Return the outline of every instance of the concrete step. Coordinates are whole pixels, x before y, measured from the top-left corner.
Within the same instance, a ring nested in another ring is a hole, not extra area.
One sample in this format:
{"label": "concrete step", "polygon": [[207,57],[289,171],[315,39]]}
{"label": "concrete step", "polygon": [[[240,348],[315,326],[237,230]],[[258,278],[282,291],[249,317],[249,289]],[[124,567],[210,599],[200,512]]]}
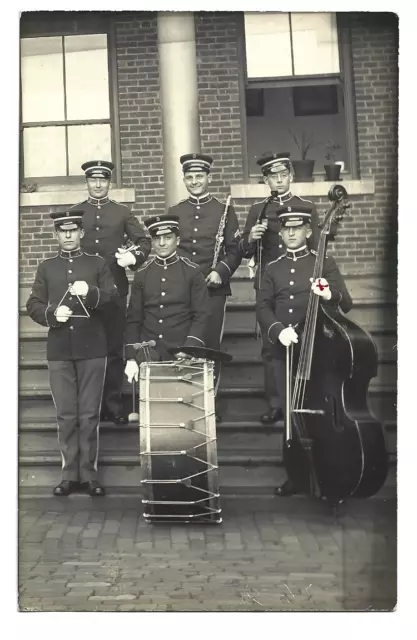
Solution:
{"label": "concrete step", "polygon": [[[352,310],[347,314],[348,318],[355,322],[365,329],[371,332],[374,330],[389,329],[395,330],[397,325],[397,309],[395,304],[390,302],[359,302],[354,305]],[[228,333],[239,332],[243,332],[254,333],[255,327],[255,307],[253,303],[241,304],[235,302],[228,306],[226,314],[225,325],[225,329]],[[41,336],[46,336],[48,329],[36,323],[28,316],[26,312],[21,312],[19,322],[19,332],[22,339],[38,338]]]}
{"label": "concrete step", "polygon": [[[237,360],[225,366],[222,372],[221,383],[221,388],[228,387],[240,387],[249,391],[254,387],[261,387],[263,384],[263,367],[260,361],[236,359]],[[24,367],[20,369],[19,380],[19,392],[20,396],[25,397],[36,395],[44,396],[50,394],[49,385],[49,377],[46,364],[41,362],[32,363],[33,368]],[[395,388],[397,377],[396,362],[379,363],[377,377],[372,379],[370,383],[370,388],[385,386]],[[132,388],[125,377],[123,392],[128,397],[131,393]]]}
{"label": "concrete step", "polygon": [[[274,451],[280,454],[282,447],[283,422],[276,425],[263,425],[258,422],[222,422],[217,427],[217,448],[219,454],[246,452],[259,453]],[[19,451],[21,455],[41,451],[58,452],[57,431],[54,417],[48,421],[38,422],[21,422],[19,429]],[[104,422],[100,424],[100,452],[139,452],[139,426],[135,424],[116,426],[112,423]]]}
{"label": "concrete step", "polygon": [[[255,338],[254,328],[250,331],[225,331],[222,342],[222,350],[230,354],[236,359],[243,359],[256,360],[260,358],[261,346],[261,341]],[[19,345],[19,362],[21,366],[30,366],[34,363],[39,362],[46,361],[46,336],[42,336],[37,339],[29,339],[21,338]],[[372,336],[378,350],[379,360],[386,361],[396,360],[397,356],[397,348],[396,350],[397,338],[396,331],[384,328],[379,331],[373,331]]]}
{"label": "concrete step", "polygon": [[[220,466],[218,472],[219,492],[221,496],[247,496],[251,495],[266,496],[272,496],[276,486],[280,485],[286,478],[286,474],[282,465],[276,464],[271,459],[271,464],[259,466],[251,465],[242,466],[226,465]],[[58,459],[50,465],[36,464],[34,460],[26,459],[26,464],[21,465],[19,481],[19,499],[38,498],[51,498],[52,489],[60,480],[60,463]],[[99,465],[99,478],[106,487],[108,495],[121,499],[134,496],[138,496],[138,506],[142,494],[141,479],[141,471],[139,465],[120,466],[109,464],[104,461]],[[391,465],[385,484],[377,494],[367,500],[389,499],[396,498],[396,467]],[[100,508],[105,503],[100,498],[100,505],[97,500],[81,494],[73,494],[69,498],[55,499],[58,504],[70,505],[79,500],[91,504],[94,499],[95,508]],[[309,499],[304,496],[294,496],[291,500],[298,500]]]}
{"label": "concrete step", "polygon": [[[222,387],[218,391],[219,409],[224,420],[231,421],[257,421],[259,417],[266,409],[263,388],[259,387]],[[369,391],[369,409],[381,422],[396,421],[396,390],[391,387],[371,385]],[[54,415],[54,408],[49,388],[46,386],[34,393],[29,390],[27,394],[20,394],[19,409],[20,417],[25,416],[25,420],[31,420],[30,416]],[[132,411],[132,397],[130,393],[123,398],[126,415]]]}
{"label": "concrete step", "polygon": [[[216,430],[218,455],[241,454],[247,454],[256,455],[265,452],[274,452],[281,457],[283,444],[284,422],[280,421],[273,425],[264,425],[259,422],[222,422],[218,424]],[[24,456],[41,452],[59,453],[55,416],[39,422],[21,422],[19,428],[19,455]],[[140,430],[138,424],[132,424],[116,426],[112,423],[104,422],[100,424],[100,450],[103,454],[114,453],[140,453]],[[396,424],[387,422],[384,426],[387,450],[390,455],[395,457],[397,444]]]}
{"label": "concrete step", "polygon": [[[395,276],[389,276],[382,274],[375,274],[370,276],[363,275],[357,276],[345,276],[345,281],[351,296],[355,301],[362,300],[388,300],[395,301],[397,294],[397,282]],[[232,278],[232,295],[231,299],[236,302],[245,302],[254,301],[255,297],[253,288],[254,280],[249,277],[249,271],[244,260],[242,264],[235,273]],[[23,310],[30,294],[32,283],[21,283],[19,290],[19,308]],[[130,282],[133,277],[133,272],[128,272]]]}

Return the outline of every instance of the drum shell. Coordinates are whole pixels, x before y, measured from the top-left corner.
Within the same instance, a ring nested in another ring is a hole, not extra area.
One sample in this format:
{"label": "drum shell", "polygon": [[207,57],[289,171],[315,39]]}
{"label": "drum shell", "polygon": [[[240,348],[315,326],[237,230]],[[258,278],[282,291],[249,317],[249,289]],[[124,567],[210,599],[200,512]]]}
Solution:
{"label": "drum shell", "polygon": [[143,501],[145,519],[150,522],[221,522],[219,502],[217,454],[213,374],[213,363],[199,360],[188,364],[171,362],[157,363],[142,363],[140,369],[140,442],[142,477],[145,497]]}

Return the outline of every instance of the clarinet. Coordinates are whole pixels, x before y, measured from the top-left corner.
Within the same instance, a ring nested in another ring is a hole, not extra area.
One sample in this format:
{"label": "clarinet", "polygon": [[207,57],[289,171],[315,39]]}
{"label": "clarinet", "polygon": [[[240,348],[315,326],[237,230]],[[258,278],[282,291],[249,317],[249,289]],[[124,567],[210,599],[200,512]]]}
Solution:
{"label": "clarinet", "polygon": [[[271,196],[267,198],[261,211],[257,219],[256,224],[261,224],[266,217],[267,217],[266,213],[269,205],[273,199],[277,197],[278,193],[277,191],[272,191]],[[263,247],[262,238],[257,241],[257,262],[258,268],[257,266],[258,271],[257,272],[258,288],[259,290],[261,279],[261,267],[262,255]]]}
{"label": "clarinet", "polygon": [[216,238],[215,246],[214,250],[213,261],[211,269],[213,270],[216,266],[219,258],[221,247],[223,243],[224,237],[223,235],[226,222],[229,205],[230,205],[231,195],[229,195],[226,202],[224,211],[221,218]]}

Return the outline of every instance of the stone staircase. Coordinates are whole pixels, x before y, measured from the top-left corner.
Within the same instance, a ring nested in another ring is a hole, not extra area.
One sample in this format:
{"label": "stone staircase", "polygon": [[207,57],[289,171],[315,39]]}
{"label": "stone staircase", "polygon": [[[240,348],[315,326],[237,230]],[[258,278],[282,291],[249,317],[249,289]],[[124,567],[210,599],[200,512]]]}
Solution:
{"label": "stone staircase", "polygon": [[[222,348],[234,356],[233,361],[224,367],[219,392],[220,410],[224,419],[217,428],[220,494],[229,496],[272,495],[273,489],[285,476],[282,466],[282,444],[283,422],[276,425],[262,425],[258,418],[265,409],[263,397],[263,371],[260,356],[260,342],[254,338],[254,300],[253,283],[247,276],[247,268],[241,267],[233,280],[233,296],[228,305]],[[61,459],[57,444],[55,413],[49,389],[46,361],[46,329],[34,323],[26,314],[25,307],[30,288],[22,284],[20,288],[19,425],[20,492],[21,498],[50,497],[52,488],[60,479]],[[377,419],[383,423],[391,464],[390,473],[385,486],[379,493],[379,497],[395,496],[396,490],[396,304],[396,283],[373,277],[354,277],[345,279],[355,303],[348,316],[370,332],[376,343],[379,355],[378,376],[371,381],[369,392],[369,407]],[[101,478],[108,490],[109,496],[120,497],[140,493],[139,428],[133,424],[117,427],[111,423],[102,423],[100,427],[100,449],[99,466]],[[130,412],[132,399],[130,385],[126,384],[123,391],[126,412]]]}

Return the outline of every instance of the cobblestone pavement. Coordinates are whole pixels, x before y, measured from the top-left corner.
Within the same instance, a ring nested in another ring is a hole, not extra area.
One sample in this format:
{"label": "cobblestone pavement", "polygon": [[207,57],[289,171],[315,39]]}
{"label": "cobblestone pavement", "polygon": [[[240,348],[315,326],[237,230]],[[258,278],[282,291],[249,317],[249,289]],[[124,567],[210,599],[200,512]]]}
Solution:
{"label": "cobblestone pavement", "polygon": [[94,499],[81,506],[68,501],[60,508],[23,502],[20,511],[19,589],[20,611],[301,611],[392,610],[396,604],[396,502],[383,500],[351,501],[340,518],[335,518],[324,504],[303,499],[222,500],[223,523],[219,525],[149,525],[144,522],[140,508],[115,508],[107,500]]}

